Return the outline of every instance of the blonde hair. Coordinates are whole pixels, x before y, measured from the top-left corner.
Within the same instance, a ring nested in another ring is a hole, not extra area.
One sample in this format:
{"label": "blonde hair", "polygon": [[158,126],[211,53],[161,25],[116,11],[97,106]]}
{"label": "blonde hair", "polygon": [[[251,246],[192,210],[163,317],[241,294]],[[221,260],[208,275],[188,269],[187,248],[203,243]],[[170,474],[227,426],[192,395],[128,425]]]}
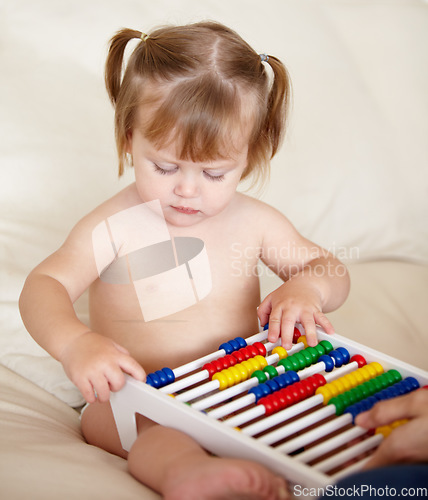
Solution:
{"label": "blonde hair", "polygon": [[[176,139],[180,147],[180,158],[195,161],[209,161],[223,156],[222,151],[230,151],[232,131],[253,124],[249,137],[248,162],[242,180],[252,174],[261,179],[268,177],[270,161],[280,146],[284,133],[290,98],[290,80],[285,66],[274,56],[259,55],[234,31],[217,22],[201,22],[182,26],[168,26],[157,29],[148,35],[136,30],[122,29],[111,38],[106,65],[105,78],[108,94],[115,108],[115,133],[119,159],[119,175],[123,175],[129,134],[136,124],[138,108],[142,105],[147,105],[147,113],[144,117],[143,130],[146,137],[157,146]],[[125,48],[131,39],[140,39],[125,67],[124,62]],[[269,77],[265,67],[266,62],[271,67],[273,76]]]}

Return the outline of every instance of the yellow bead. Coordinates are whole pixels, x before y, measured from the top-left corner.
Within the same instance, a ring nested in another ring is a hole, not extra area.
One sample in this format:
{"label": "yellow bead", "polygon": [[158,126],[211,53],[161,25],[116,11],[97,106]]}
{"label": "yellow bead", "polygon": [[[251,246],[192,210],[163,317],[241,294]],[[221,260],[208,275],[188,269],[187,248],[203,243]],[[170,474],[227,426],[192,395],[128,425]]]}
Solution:
{"label": "yellow bead", "polygon": [[375,434],[382,434],[384,437],[385,438],[389,436],[389,435],[392,431],[392,429],[390,425],[384,425],[386,426],[381,426],[376,428],[375,430]]}
{"label": "yellow bead", "polygon": [[227,388],[228,386],[228,381],[226,375],[222,372],[215,373],[212,378],[212,380],[217,380],[219,383],[219,390],[223,390]]}
{"label": "yellow bead", "polygon": [[316,395],[319,394],[324,398],[323,404],[327,404],[329,400],[333,397],[333,395],[329,387],[328,388],[329,384],[327,384],[323,386],[316,389],[315,393]]}
{"label": "yellow bead", "polygon": [[333,382],[334,386],[334,387],[338,392],[338,394],[343,394],[341,393],[345,392],[345,386],[341,378],[340,378]]}
{"label": "yellow bead", "polygon": [[229,372],[233,375],[234,380],[234,384],[232,385],[236,385],[239,384],[242,380],[241,374],[239,370],[239,369],[234,366],[228,368]]}
{"label": "yellow bead", "polygon": [[248,379],[255,370],[253,368],[253,364],[249,361],[251,360],[246,360],[242,362],[241,365],[246,371],[247,372],[245,380]]}
{"label": "yellow bead", "polygon": [[376,370],[376,375],[380,375],[385,372],[381,364],[377,362],[373,362],[369,364]]}
{"label": "yellow bead", "polygon": [[365,380],[363,375],[361,372],[362,368],[358,369],[354,372],[353,373],[355,381],[355,385],[352,387],[355,387],[360,384],[362,384]]}
{"label": "yellow bead", "polygon": [[340,379],[344,387],[344,392],[349,390],[356,386],[352,385],[352,378],[348,377],[349,376],[345,376]]}
{"label": "yellow bead", "polygon": [[240,372],[241,381],[247,380],[249,377],[248,371],[243,364],[244,363],[240,363],[234,366],[234,368]]}
{"label": "yellow bead", "polygon": [[266,367],[268,363],[265,357],[260,355],[256,355],[254,359],[259,364],[259,368],[257,368],[261,370]]}
{"label": "yellow bead", "polygon": [[283,359],[285,359],[288,355],[287,351],[282,347],[281,346],[277,346],[272,350],[272,354],[277,354],[280,360]]}
{"label": "yellow bead", "polygon": [[304,347],[308,347],[308,343],[307,342],[306,337],[307,336],[303,335],[298,338],[297,343],[301,342],[306,346]]}

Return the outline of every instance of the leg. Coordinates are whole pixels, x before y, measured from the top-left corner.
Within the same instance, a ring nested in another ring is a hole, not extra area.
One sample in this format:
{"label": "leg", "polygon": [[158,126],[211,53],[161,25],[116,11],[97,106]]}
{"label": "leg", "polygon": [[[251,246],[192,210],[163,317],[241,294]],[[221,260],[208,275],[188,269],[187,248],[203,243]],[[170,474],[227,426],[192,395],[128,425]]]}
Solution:
{"label": "leg", "polygon": [[140,481],[162,494],[166,500],[212,500],[229,499],[237,500],[241,498],[247,500],[272,500],[288,498],[287,487],[284,480],[276,476],[262,466],[255,463],[243,460],[221,458],[210,456],[191,438],[181,432],[150,423],[139,420],[139,435],[129,454],[128,461],[130,473]]}
{"label": "leg", "polygon": [[162,494],[166,500],[217,500],[224,499],[237,500],[241,498],[247,500],[274,500],[288,498],[286,483],[262,466],[249,461],[213,457],[205,452],[193,439],[178,431],[158,425],[142,416],[137,415],[138,438],[128,454],[122,448],[111,408],[109,403],[96,403],[89,406],[82,415],[82,432],[88,443],[99,447],[109,452],[128,459],[129,472],[139,481]]}

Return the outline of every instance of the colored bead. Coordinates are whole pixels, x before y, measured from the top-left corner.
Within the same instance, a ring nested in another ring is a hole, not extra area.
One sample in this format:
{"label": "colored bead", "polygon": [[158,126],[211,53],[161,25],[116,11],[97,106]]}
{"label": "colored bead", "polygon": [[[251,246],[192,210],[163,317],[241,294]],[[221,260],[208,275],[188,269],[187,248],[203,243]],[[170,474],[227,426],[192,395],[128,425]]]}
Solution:
{"label": "colored bead", "polygon": [[302,334],[301,333],[299,329],[295,327],[293,332],[293,336],[292,343],[295,344],[299,341],[298,340]]}
{"label": "colored bead", "polygon": [[168,382],[167,383],[169,384],[174,382],[175,380],[175,375],[172,369],[168,368],[169,367],[164,367],[162,370],[167,378]]}
{"label": "colored bead", "polygon": [[333,370],[335,365],[332,359],[329,355],[323,354],[325,355],[321,355],[318,359],[318,362],[324,362],[325,367],[325,371],[330,372]]}
{"label": "colored bead", "polygon": [[231,355],[236,359],[238,363],[240,363],[246,359],[244,355],[241,351],[242,350],[237,350],[239,351],[234,351]]}
{"label": "colored bead", "polygon": [[308,346],[307,340],[305,335],[301,335],[297,340],[297,344],[298,343],[302,342],[305,346],[305,347],[309,347]]}
{"label": "colored bead", "polygon": [[308,351],[314,356],[314,360],[320,358],[318,357],[327,353],[325,347],[321,344],[317,344],[316,346],[309,348],[308,347]]}
{"label": "colored bead", "polygon": [[276,368],[275,367],[271,365],[267,365],[267,366],[263,368],[263,372],[264,372],[268,375],[269,379],[273,379],[273,378],[278,376],[278,372]]}
{"label": "colored bead", "polygon": [[239,347],[239,348],[243,348],[247,346],[247,343],[245,339],[244,338],[237,336],[239,337],[235,337],[234,340],[235,341],[238,343]]}
{"label": "colored bead", "polygon": [[231,354],[234,350],[232,346],[229,342],[224,342],[226,343],[222,343],[219,347],[219,350],[224,350],[226,354]]}
{"label": "colored bead", "polygon": [[257,349],[257,354],[259,354],[265,357],[267,352],[265,346],[260,342],[256,342],[252,345]]}
{"label": "colored bead", "polygon": [[346,348],[342,347],[338,347],[336,350],[337,351],[342,355],[343,359],[343,364],[348,364],[350,360],[350,354],[348,350]]}
{"label": "colored bead", "polygon": [[228,380],[226,376],[223,372],[218,372],[214,374],[212,378],[214,380],[218,380],[219,384],[219,390],[223,390],[227,388],[228,386]]}
{"label": "colored bead", "polygon": [[360,368],[366,365],[367,364],[366,359],[362,356],[358,354],[351,357],[350,362],[357,362],[357,363],[359,367]]}
{"label": "colored bead", "polygon": [[336,367],[339,367],[343,365],[344,361],[344,359],[341,353],[337,350],[334,350],[330,352],[329,355],[334,361]]}
{"label": "colored bead", "polygon": [[267,381],[268,380],[266,375],[264,371],[260,370],[256,370],[251,376],[251,378],[257,378],[259,383],[263,383]]}
{"label": "colored bead", "polygon": [[264,331],[268,330],[269,327],[269,323],[266,323],[263,328],[263,332]]}
{"label": "colored bead", "polygon": [[282,347],[281,346],[277,346],[272,350],[272,354],[277,354],[280,360],[281,359],[285,359],[288,355],[287,351]]}
{"label": "colored bead", "polygon": [[324,340],[322,340],[319,344],[323,346],[325,349],[327,354],[333,350],[334,349],[332,344],[328,341]]}

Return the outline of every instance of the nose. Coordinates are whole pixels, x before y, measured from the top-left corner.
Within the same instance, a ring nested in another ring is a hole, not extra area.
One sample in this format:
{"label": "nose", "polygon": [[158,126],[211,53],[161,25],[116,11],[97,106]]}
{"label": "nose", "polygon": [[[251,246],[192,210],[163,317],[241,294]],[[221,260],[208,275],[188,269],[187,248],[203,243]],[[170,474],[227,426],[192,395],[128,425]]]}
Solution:
{"label": "nose", "polygon": [[199,189],[198,182],[194,175],[182,173],[177,179],[177,182],[174,189],[174,193],[179,196],[185,198],[196,198],[199,194]]}

